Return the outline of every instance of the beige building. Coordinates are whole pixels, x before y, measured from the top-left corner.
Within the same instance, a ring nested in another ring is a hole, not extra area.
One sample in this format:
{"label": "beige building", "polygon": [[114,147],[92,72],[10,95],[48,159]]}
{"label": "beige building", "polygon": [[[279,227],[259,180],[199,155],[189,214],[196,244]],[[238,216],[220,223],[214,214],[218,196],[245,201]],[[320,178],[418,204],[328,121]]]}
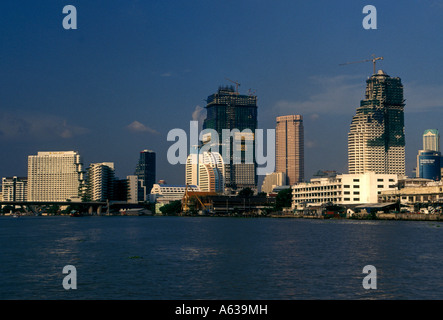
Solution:
{"label": "beige building", "polygon": [[276,117],[276,172],[282,172],[287,176],[287,181],[282,184],[289,185],[293,185],[304,180],[304,136],[303,119],[301,115],[289,115],[285,116]]}
{"label": "beige building", "polygon": [[81,197],[85,184],[83,173],[83,166],[80,154],[75,151],[59,151],[54,152],[40,152],[36,155],[32,155],[28,156],[28,201],[64,201],[68,200],[75,201],[81,201]]}
{"label": "beige building", "polygon": [[284,186],[286,181],[286,177],[285,173],[281,172],[272,172],[274,173],[267,174],[264,179],[263,182],[261,189],[261,192],[264,192],[268,194],[272,192],[275,187]]}
{"label": "beige building", "polygon": [[373,172],[368,172],[364,174],[340,174],[333,177],[319,178],[311,179],[309,183],[300,183],[292,186],[293,203],[292,207],[296,209],[299,205],[312,204],[320,205],[328,203],[343,205],[373,203],[377,203],[379,195],[385,190],[392,190],[396,189],[398,181],[398,176],[394,174],[377,174]]}
{"label": "beige building", "polygon": [[430,203],[443,202],[443,183],[440,181],[437,182],[426,179],[409,179],[404,181],[400,181],[401,189],[397,190],[390,190],[382,191],[378,198],[379,198],[379,202],[385,203],[388,202],[395,202],[399,200],[403,204]]}

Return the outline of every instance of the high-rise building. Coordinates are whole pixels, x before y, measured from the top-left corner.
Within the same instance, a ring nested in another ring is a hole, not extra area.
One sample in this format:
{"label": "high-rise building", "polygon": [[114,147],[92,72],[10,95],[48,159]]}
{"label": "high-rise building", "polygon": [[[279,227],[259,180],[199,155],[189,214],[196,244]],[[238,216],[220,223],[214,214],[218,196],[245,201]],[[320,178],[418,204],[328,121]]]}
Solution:
{"label": "high-rise building", "polygon": [[7,202],[14,201],[27,201],[27,177],[19,177],[13,176],[15,177],[6,177],[2,178],[2,185],[3,201]]}
{"label": "high-rise building", "polygon": [[149,197],[152,188],[156,181],[156,155],[154,151],[150,150],[144,150],[140,152],[140,158],[135,170],[135,174],[138,178],[139,185],[138,186],[138,201],[149,201]]}
{"label": "high-rise building", "polygon": [[423,150],[433,151],[440,152],[440,138],[439,133],[437,129],[426,129],[423,135]]}
{"label": "high-rise building", "polygon": [[281,116],[276,118],[276,172],[281,172],[285,173],[286,177],[285,185],[293,185],[304,180],[304,138],[303,117],[300,115],[288,115],[286,116]]}
{"label": "high-rise building", "polygon": [[350,174],[356,174],[370,172],[374,172],[378,174],[392,174],[405,175],[405,142],[404,119],[404,109],[405,105],[403,95],[403,86],[399,77],[391,77],[381,70],[376,74],[372,75],[367,81],[365,99],[360,102],[360,107],[357,108],[356,114],[353,118],[348,136],[348,166]]}
{"label": "high-rise building", "polygon": [[128,202],[131,203],[138,203],[138,177],[135,175],[129,175],[128,177],[127,175],[128,187]]}
{"label": "high-rise building", "polygon": [[436,151],[424,150],[420,150],[417,156],[417,160],[416,177],[420,178],[429,179],[437,181],[441,181],[441,153]]}
{"label": "high-rise building", "polygon": [[[220,151],[225,162],[225,186],[234,190],[249,187],[255,189],[257,184],[255,153],[255,131],[257,128],[257,97],[254,95],[244,95],[240,94],[231,86],[219,87],[218,91],[208,97],[206,106],[207,116],[203,124],[203,129],[212,129],[216,131],[219,137]],[[232,135],[223,142],[223,130],[233,130],[236,129],[247,134],[236,133]],[[250,130],[249,134],[243,130]]]}
{"label": "high-rise building", "polygon": [[32,155],[28,156],[28,201],[64,201],[68,200],[75,201],[81,201],[84,192],[85,184],[82,160],[80,154],[76,151],[57,151],[55,152],[40,152],[36,155]]}
{"label": "high-rise building", "polygon": [[190,154],[188,157],[185,170],[186,170],[186,185],[195,185],[199,187],[201,191],[210,192],[224,192],[224,187],[225,165],[220,153],[214,152],[203,152],[200,154]]}
{"label": "high-rise building", "polygon": [[113,193],[114,189],[115,177],[115,170],[113,162],[104,162],[102,163],[93,163],[88,167],[87,172],[87,178],[86,199],[89,201],[101,201],[112,200],[114,195]]}

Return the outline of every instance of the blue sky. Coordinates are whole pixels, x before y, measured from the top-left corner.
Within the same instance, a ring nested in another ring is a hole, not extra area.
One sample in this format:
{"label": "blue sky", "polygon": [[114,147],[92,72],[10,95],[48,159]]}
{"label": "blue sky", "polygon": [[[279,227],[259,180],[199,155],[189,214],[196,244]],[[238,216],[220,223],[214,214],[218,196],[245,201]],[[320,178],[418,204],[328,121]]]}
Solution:
{"label": "blue sky", "polygon": [[[19,1],[4,0],[0,4],[0,144],[2,152],[0,159],[0,176],[27,176],[27,156],[43,150],[78,150],[86,163],[115,161],[117,177],[133,174],[140,150],[151,149],[157,152],[157,179],[164,179],[169,183],[184,183],[184,167],[169,165],[165,154],[172,143],[166,140],[168,131],[175,128],[189,129],[189,121],[200,116],[205,98],[216,91],[219,85],[231,84],[225,78],[239,81],[242,94],[253,89],[258,97],[259,128],[275,128],[275,116],[289,114],[304,115],[306,172],[307,180],[319,169],[347,172],[347,135],[352,117],[364,94],[366,78],[372,74],[372,64],[367,62],[339,67],[339,63],[369,59],[372,53],[385,58],[376,65],[390,75],[400,77],[405,87],[406,158],[408,175],[415,165],[415,156],[421,145],[421,134],[428,128],[443,129],[440,125],[443,118],[443,1],[431,0],[415,1],[267,1],[255,0],[219,1]],[[377,30],[366,30],[362,28],[363,8],[367,3],[377,7]],[[64,30],[62,8],[69,3],[77,8],[77,30]]]}

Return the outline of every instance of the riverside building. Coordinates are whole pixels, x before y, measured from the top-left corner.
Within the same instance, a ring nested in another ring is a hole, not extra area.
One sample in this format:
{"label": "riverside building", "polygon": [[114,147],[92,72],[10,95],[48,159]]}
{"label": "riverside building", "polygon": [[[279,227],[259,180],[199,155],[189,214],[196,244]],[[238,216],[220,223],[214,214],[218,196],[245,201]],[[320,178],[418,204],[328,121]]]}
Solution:
{"label": "riverside building", "polygon": [[360,106],[356,111],[356,115],[353,117],[348,136],[348,168],[350,174],[360,174],[368,172],[374,172],[378,174],[397,174],[403,176],[405,175],[405,140],[404,117],[404,109],[403,86],[399,77],[391,77],[381,70],[376,74],[372,75],[367,81],[365,99],[360,101]]}
{"label": "riverside building", "polygon": [[225,184],[225,165],[221,154],[216,152],[204,152],[199,154],[195,153],[192,153],[188,156],[185,170],[186,178],[186,185],[195,185],[199,187],[201,191],[208,192],[214,192],[223,193]]}
{"label": "riverside building", "polygon": [[51,152],[40,152],[36,155],[32,155],[28,156],[28,201],[80,201],[84,191],[85,184],[82,160],[80,154],[76,151],[55,151]]}
{"label": "riverside building", "polygon": [[105,162],[101,163],[92,163],[87,170],[87,184],[86,199],[89,201],[101,201],[112,200],[114,195],[115,172],[114,163],[112,162]]}
{"label": "riverside building", "polygon": [[340,205],[374,203],[378,203],[378,196],[385,190],[392,190],[396,189],[398,178],[397,174],[377,174],[373,172],[368,172],[363,174],[339,174],[335,176],[322,178],[315,178],[305,183],[299,183],[292,186],[292,205],[293,209],[300,205],[312,204],[319,205],[330,203]]}
{"label": "riverside building", "polygon": [[2,178],[2,187],[3,201],[7,202],[16,201],[27,201],[27,178],[23,177],[19,177],[13,176],[15,177],[6,177]]}
{"label": "riverside building", "polygon": [[276,172],[281,172],[285,174],[287,180],[282,183],[288,185],[292,185],[296,183],[304,181],[304,138],[303,117],[300,115],[288,115],[286,116],[281,116],[276,118]]}

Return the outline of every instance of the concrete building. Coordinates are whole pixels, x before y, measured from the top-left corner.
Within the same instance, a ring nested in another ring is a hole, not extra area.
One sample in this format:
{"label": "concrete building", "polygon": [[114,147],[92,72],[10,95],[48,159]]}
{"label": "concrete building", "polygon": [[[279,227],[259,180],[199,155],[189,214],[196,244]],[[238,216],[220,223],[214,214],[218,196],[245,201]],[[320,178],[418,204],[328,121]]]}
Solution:
{"label": "concrete building", "polygon": [[386,190],[382,191],[378,198],[381,203],[391,202],[395,202],[399,201],[405,205],[421,204],[426,203],[430,204],[437,203],[443,203],[443,184],[441,181],[437,182],[424,179],[410,183],[406,182],[403,187],[397,190]]}
{"label": "concrete building", "polygon": [[127,175],[128,187],[128,203],[138,203],[138,177],[135,175],[129,175],[128,177]]}
{"label": "concrete building", "polygon": [[277,187],[286,185],[286,174],[282,172],[272,172],[274,173],[267,174],[264,179],[263,182],[261,189],[261,192],[264,192],[268,194],[270,193]]}
{"label": "concrete building", "polygon": [[53,151],[51,152],[40,152],[36,155],[32,155],[28,156],[28,201],[64,201],[68,200],[75,201],[81,201],[81,198],[85,191],[85,182],[83,169],[83,165],[80,154],[75,151]]}
{"label": "concrete building", "polygon": [[377,203],[379,194],[384,190],[394,190],[397,186],[398,176],[394,174],[377,174],[372,172],[368,172],[363,174],[339,174],[334,177],[318,178],[311,179],[309,183],[300,183],[292,186],[293,202],[292,206],[294,210],[299,205],[313,204],[320,205],[330,203],[340,205],[345,205],[371,203]]}
{"label": "concrete building", "polygon": [[3,201],[7,202],[14,201],[27,201],[27,177],[19,177],[13,176],[15,177],[6,177],[2,178],[2,193]]}
{"label": "concrete building", "polygon": [[286,116],[281,116],[276,118],[276,172],[284,172],[287,180],[283,184],[292,185],[304,181],[304,136],[303,119],[301,115],[288,115]]}
{"label": "concrete building", "polygon": [[380,69],[377,74],[372,75],[367,81],[365,99],[360,102],[360,106],[356,111],[356,115],[353,117],[348,136],[348,170],[350,174],[359,174],[369,172],[374,172],[378,174],[395,174],[405,176],[405,141],[404,118],[404,109],[403,86],[399,77],[393,78],[389,76]]}
{"label": "concrete building", "polygon": [[[151,193],[156,202],[164,203],[168,203],[172,201],[181,200],[185,193],[186,189],[186,185],[168,185],[154,184]],[[199,187],[195,185],[188,185],[188,191],[197,192],[201,191]]]}
{"label": "concrete building", "polygon": [[113,162],[105,162],[101,163],[93,163],[88,167],[87,172],[87,184],[86,199],[90,201],[103,201],[112,200],[114,196],[115,170]]}
{"label": "concrete building", "polygon": [[185,170],[186,178],[186,184],[191,185],[196,185],[204,192],[216,192],[223,193],[225,185],[225,164],[220,153],[214,152],[204,152],[202,153],[192,153],[188,156]]}
{"label": "concrete building", "polygon": [[437,129],[428,129],[424,131],[423,138],[423,150],[426,150],[440,152],[440,138],[439,133]]}

